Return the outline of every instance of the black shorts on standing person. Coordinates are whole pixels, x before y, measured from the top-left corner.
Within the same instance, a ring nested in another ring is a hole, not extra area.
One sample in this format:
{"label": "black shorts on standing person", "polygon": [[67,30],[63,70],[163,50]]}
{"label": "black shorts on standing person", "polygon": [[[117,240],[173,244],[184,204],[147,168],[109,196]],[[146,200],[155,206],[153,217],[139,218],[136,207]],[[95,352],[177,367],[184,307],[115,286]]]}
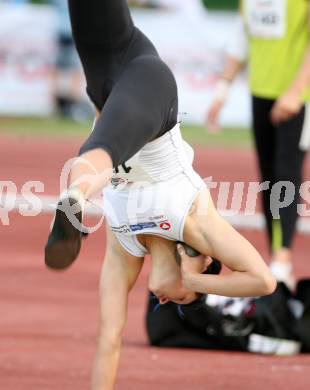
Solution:
{"label": "black shorts on standing person", "polygon": [[[291,248],[292,243],[296,229],[296,224],[298,217],[298,204],[300,200],[300,188],[302,181],[302,168],[306,152],[300,148],[300,141],[306,118],[306,106],[304,105],[298,114],[292,118],[276,125],[271,122],[271,111],[276,101],[270,99],[266,99],[253,96],[252,100],[253,114],[253,131],[261,177],[261,182],[269,182],[269,189],[262,192],[263,200],[263,209],[267,225],[268,235],[271,247],[275,250],[280,247]],[[282,187],[279,199],[274,199],[272,195],[272,190],[277,183]],[[284,197],[291,201],[289,205],[279,208],[279,202],[284,202]],[[274,218],[279,212],[280,219]]]}

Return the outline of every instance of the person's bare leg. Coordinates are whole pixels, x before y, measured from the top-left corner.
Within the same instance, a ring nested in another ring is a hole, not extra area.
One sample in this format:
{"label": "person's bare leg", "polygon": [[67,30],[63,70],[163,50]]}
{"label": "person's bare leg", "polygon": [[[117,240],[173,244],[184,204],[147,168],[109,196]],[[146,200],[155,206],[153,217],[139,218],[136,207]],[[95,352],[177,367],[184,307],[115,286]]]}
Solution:
{"label": "person's bare leg", "polygon": [[136,280],[139,274],[143,264],[143,259],[132,256],[125,251],[117,241],[114,235],[107,228],[107,248],[100,281],[100,314],[99,335],[96,354],[93,366],[92,379],[92,390],[112,390],[115,382],[119,360],[121,345],[121,338],[127,315],[128,295]]}

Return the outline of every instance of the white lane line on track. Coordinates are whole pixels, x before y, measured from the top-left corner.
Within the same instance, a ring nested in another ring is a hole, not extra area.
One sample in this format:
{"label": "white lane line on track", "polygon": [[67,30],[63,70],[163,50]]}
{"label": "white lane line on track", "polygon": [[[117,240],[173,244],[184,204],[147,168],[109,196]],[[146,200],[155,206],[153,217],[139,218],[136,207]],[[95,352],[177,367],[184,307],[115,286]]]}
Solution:
{"label": "white lane line on track", "polygon": [[[227,211],[223,210],[219,210],[219,213],[230,223],[237,228],[243,228],[253,230],[262,230],[265,225],[264,219],[262,213],[257,213],[253,215],[246,215],[242,212],[240,212],[236,215],[227,216]],[[22,213],[23,210],[29,208],[30,204],[21,194],[7,193],[5,196],[5,202],[0,202],[0,212],[7,212],[16,211]],[[37,201],[31,204],[31,210],[35,213],[52,214],[56,207],[58,200],[57,196],[40,195],[36,194]],[[100,217],[102,216],[101,199],[99,198],[94,200],[94,202],[88,204],[86,215]],[[310,218],[304,217],[299,219],[297,226],[298,232],[305,234],[310,234]]]}
{"label": "white lane line on track", "polygon": [[[42,195],[34,194],[37,199],[35,202],[32,199],[31,204],[22,194],[7,193],[5,196],[5,202],[2,201],[0,204],[0,210],[5,211],[16,211],[23,215],[23,210],[27,210],[31,205],[31,211],[33,211],[33,214],[39,213],[46,214],[52,214],[56,207],[59,197],[57,196]],[[100,206],[101,201],[100,198],[87,205],[86,215],[91,216],[102,216],[102,209]]]}

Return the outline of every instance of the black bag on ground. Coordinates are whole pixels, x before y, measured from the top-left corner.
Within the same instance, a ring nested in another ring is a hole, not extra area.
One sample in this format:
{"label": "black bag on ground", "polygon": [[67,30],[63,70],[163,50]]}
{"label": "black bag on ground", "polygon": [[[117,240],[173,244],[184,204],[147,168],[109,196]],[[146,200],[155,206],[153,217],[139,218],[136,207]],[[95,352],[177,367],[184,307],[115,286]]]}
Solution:
{"label": "black bag on ground", "polygon": [[249,320],[242,318],[232,318],[228,316],[223,317],[222,313],[216,307],[212,307],[205,304],[187,305],[182,305],[181,311],[175,303],[170,303],[158,307],[158,302],[152,293],[150,294],[147,308],[146,321],[147,334],[151,345],[163,347],[201,348],[212,349],[239,350],[246,350],[249,331]]}
{"label": "black bag on ground", "polygon": [[277,287],[274,293],[270,295],[258,298],[255,301],[256,307],[252,317],[255,325],[253,331],[255,333],[275,338],[282,339],[298,340],[297,324],[298,320],[293,314],[290,303],[293,298],[293,296],[284,283],[278,283]]}
{"label": "black bag on ground", "polygon": [[[183,347],[247,351],[249,339],[252,334],[261,335],[280,340],[293,340],[302,342],[302,352],[310,352],[310,280],[302,280],[298,283],[296,295],[292,295],[290,291],[283,283],[279,283],[275,292],[271,295],[254,299],[242,298],[238,299],[222,298],[217,305],[209,305],[208,300],[199,304],[178,306],[172,303],[160,306],[154,294],[149,295],[146,317],[146,327],[150,345],[165,347]],[[236,306],[241,310],[235,310]]]}

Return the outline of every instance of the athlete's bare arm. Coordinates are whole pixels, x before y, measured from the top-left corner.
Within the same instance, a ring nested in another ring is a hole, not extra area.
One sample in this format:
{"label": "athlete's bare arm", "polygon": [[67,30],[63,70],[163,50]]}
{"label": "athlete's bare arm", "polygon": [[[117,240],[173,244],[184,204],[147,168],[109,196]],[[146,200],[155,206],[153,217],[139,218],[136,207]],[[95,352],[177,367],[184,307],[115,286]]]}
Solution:
{"label": "athlete's bare arm", "polygon": [[213,99],[207,114],[206,123],[207,128],[212,132],[216,132],[220,130],[219,123],[219,117],[226,101],[231,83],[235,80],[237,76],[244,67],[247,60],[247,35],[241,14],[237,21],[227,46],[224,67],[223,71],[217,84],[215,87]]}
{"label": "athlete's bare arm", "polygon": [[252,296],[258,296],[271,294],[275,289],[276,283],[267,266],[260,255],[250,243],[219,215],[215,208],[208,190],[206,189],[201,192],[194,205],[191,212],[186,221],[184,231],[184,241],[201,253],[216,258],[229,268],[232,272],[228,274],[218,275],[202,275],[194,269],[195,265],[193,259],[187,257],[183,250],[181,251],[182,261],[182,273],[184,286],[188,289],[197,292],[214,294],[233,297]]}
{"label": "athlete's bare arm", "polygon": [[139,274],[143,264],[143,259],[132,256],[123,249],[114,236],[107,227],[107,249],[101,275],[100,286],[100,315],[99,334],[97,350],[93,368],[92,383],[92,390],[112,390],[114,385],[118,366],[121,344],[121,340],[123,329],[125,325],[127,314],[128,295],[136,280]]}

